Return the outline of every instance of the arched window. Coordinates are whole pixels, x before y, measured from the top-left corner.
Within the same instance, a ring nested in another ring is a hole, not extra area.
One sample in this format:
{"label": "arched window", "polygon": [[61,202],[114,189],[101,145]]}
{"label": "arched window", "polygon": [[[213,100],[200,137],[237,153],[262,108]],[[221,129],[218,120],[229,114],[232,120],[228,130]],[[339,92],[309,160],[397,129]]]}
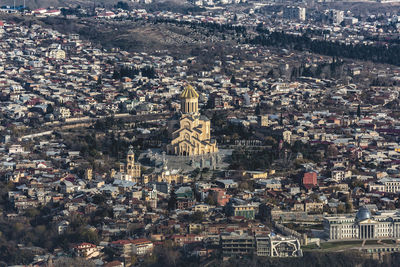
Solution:
{"label": "arched window", "polygon": [[187,132],[184,136],[184,139],[188,141],[190,141],[190,136]]}

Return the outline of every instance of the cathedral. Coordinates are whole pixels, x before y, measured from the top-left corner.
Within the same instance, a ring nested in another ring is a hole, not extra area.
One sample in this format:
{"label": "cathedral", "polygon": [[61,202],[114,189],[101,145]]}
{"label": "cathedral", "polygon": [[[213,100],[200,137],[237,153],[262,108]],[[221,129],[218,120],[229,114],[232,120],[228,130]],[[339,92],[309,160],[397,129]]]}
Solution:
{"label": "cathedral", "polygon": [[181,111],[178,118],[170,120],[169,129],[172,139],[171,143],[167,147],[168,154],[171,154],[183,156],[193,156],[209,154],[218,152],[216,141],[210,138],[210,120],[205,116],[199,114],[198,107],[198,101],[199,95],[192,86],[188,85],[181,94]]}

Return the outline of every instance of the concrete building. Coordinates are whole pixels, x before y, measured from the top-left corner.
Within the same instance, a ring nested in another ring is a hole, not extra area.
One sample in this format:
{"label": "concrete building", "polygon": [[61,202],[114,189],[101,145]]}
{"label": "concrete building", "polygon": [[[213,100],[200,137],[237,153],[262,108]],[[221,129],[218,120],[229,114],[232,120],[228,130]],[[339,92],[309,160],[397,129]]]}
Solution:
{"label": "concrete building", "polygon": [[94,258],[100,255],[100,250],[96,245],[89,243],[82,243],[77,245],[73,248],[73,249],[76,255],[83,258],[88,259]]}
{"label": "concrete building", "polygon": [[69,108],[63,107],[58,107],[60,108],[56,108],[55,113],[56,117],[61,119],[65,119],[71,117],[71,112]]}
{"label": "concrete building", "polygon": [[66,58],[66,54],[65,51],[60,48],[52,50],[49,53],[49,58],[56,59],[64,59]]}
{"label": "concrete building", "polygon": [[289,144],[291,144],[292,132],[288,130],[287,130],[285,131],[284,131],[282,135],[283,135],[283,141]]}
{"label": "concrete building", "polygon": [[211,198],[214,202],[220,206],[224,206],[229,202],[230,196],[231,195],[226,194],[226,193],[225,189],[219,188],[212,188],[208,190],[208,193]]}
{"label": "concrete building", "polygon": [[398,178],[394,178],[388,177],[386,178],[380,179],[378,183],[370,183],[368,186],[370,192],[373,191],[383,192],[392,193],[396,193],[400,192],[400,179]]}
{"label": "concrete building", "polygon": [[316,186],[317,184],[317,173],[315,172],[307,172],[305,173],[304,173],[302,181],[303,185],[308,186]]}
{"label": "concrete building", "polygon": [[251,204],[235,204],[231,202],[227,204],[227,214],[230,216],[242,216],[246,218],[247,219],[253,220],[255,218],[256,212],[256,206]]}
{"label": "concrete building", "polygon": [[340,10],[331,10],[329,13],[330,20],[331,20],[333,24],[339,24],[343,22],[344,18],[344,11]]}
{"label": "concrete building", "polygon": [[222,249],[222,253],[225,255],[245,255],[254,254],[256,249],[254,236],[245,234],[231,233],[229,234],[221,234],[220,240]]}
{"label": "concrete building", "polygon": [[259,117],[258,115],[259,125],[259,126],[264,127],[268,127],[269,125],[270,124],[268,115],[260,115]]}
{"label": "concrete building", "polygon": [[400,192],[400,179],[398,178],[384,178],[380,180],[380,184],[381,183],[385,185],[385,192],[393,193],[397,193]]}
{"label": "concrete building", "polygon": [[142,256],[147,254],[151,254],[153,250],[153,243],[150,241],[146,239],[137,239],[131,241],[132,245],[132,251],[134,255],[137,255]]}
{"label": "concrete building", "polygon": [[223,255],[227,256],[238,255],[245,255],[254,254],[258,256],[265,257],[302,257],[303,254],[301,248],[299,240],[295,238],[289,237],[285,237],[278,235],[258,236],[254,236],[242,233],[242,234],[234,232],[229,234],[221,234],[220,241]]}
{"label": "concrete building", "polygon": [[283,18],[293,20],[299,20],[304,21],[306,18],[306,9],[302,7],[300,7],[288,6],[283,9]]}

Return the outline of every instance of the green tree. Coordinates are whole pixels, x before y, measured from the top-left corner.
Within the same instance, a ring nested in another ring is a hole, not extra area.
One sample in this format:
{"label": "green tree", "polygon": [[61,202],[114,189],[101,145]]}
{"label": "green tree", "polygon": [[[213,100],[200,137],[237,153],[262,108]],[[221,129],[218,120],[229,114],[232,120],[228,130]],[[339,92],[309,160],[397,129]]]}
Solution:
{"label": "green tree", "polygon": [[213,197],[211,193],[209,193],[206,198],[205,201],[206,204],[214,206],[218,204],[217,203]]}
{"label": "green tree", "polygon": [[260,103],[259,105],[258,103],[255,109],[255,115],[260,115],[261,113]]}
{"label": "green tree", "polygon": [[345,205],[345,207],[346,213],[350,213],[353,212],[353,206],[351,202],[347,201]]}
{"label": "green tree", "polygon": [[129,10],[129,6],[128,3],[122,1],[118,1],[117,6],[116,4],[116,8],[124,9],[125,10]]}
{"label": "green tree", "polygon": [[41,212],[37,209],[35,208],[28,208],[25,212],[25,216],[30,217],[28,218],[33,218],[39,215],[40,213]]}
{"label": "green tree", "polygon": [[236,79],[234,75],[233,74],[230,81],[232,84],[236,84]]}
{"label": "green tree", "polygon": [[131,256],[130,261],[131,266],[134,266],[135,265],[137,261],[137,257],[135,256]]}
{"label": "green tree", "polygon": [[345,213],[346,212],[346,208],[344,204],[342,204],[342,203],[338,205],[337,209],[337,213],[342,214],[340,213]]}
{"label": "green tree", "polygon": [[199,211],[194,212],[190,217],[190,220],[195,223],[201,223],[203,221],[204,217],[203,213]]}
{"label": "green tree", "polygon": [[50,104],[48,104],[46,108],[46,113],[48,114],[52,114],[54,111],[54,109],[52,105]]}
{"label": "green tree", "polygon": [[174,210],[176,209],[177,201],[177,197],[174,189],[172,189],[170,195],[170,197],[168,201],[168,210]]}

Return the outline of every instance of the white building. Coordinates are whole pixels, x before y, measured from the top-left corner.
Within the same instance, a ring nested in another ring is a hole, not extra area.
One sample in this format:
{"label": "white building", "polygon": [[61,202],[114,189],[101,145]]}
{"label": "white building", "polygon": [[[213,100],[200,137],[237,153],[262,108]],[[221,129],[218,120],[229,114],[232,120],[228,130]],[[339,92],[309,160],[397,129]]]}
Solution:
{"label": "white building", "polygon": [[287,130],[283,132],[283,141],[289,144],[291,143],[292,136],[292,132],[288,130]]}
{"label": "white building", "polygon": [[400,178],[391,178],[387,177],[389,178],[384,178],[380,180],[379,179],[379,183],[372,183],[368,185],[369,191],[376,191],[392,193],[399,193],[400,191]]}
{"label": "white building", "polygon": [[140,256],[148,254],[151,254],[153,250],[153,246],[154,247],[152,242],[146,239],[135,239],[137,240],[132,240],[132,251],[134,255],[138,255]]}
{"label": "white building", "polygon": [[377,239],[400,238],[400,211],[382,211],[374,216],[373,217],[367,207],[361,207],[358,211],[355,216],[347,215],[327,217],[324,218],[324,231],[327,237],[332,240]]}
{"label": "white building", "polygon": [[329,14],[330,19],[331,19],[333,24],[339,24],[343,22],[344,18],[344,11],[340,10],[331,10]]}
{"label": "white building", "polygon": [[55,114],[57,117],[58,118],[64,119],[67,118],[71,117],[71,113],[69,108],[64,107],[60,107],[56,109]]}
{"label": "white building", "polygon": [[17,154],[24,153],[24,148],[20,145],[16,145],[18,144],[10,146],[9,150],[9,154]]}
{"label": "white building", "polygon": [[65,51],[60,48],[55,49],[51,50],[48,54],[49,58],[56,59],[64,59],[66,58],[66,54]]}
{"label": "white building", "polygon": [[391,193],[395,193],[400,192],[400,178],[384,178],[380,180],[381,183],[385,185],[385,192]]}

